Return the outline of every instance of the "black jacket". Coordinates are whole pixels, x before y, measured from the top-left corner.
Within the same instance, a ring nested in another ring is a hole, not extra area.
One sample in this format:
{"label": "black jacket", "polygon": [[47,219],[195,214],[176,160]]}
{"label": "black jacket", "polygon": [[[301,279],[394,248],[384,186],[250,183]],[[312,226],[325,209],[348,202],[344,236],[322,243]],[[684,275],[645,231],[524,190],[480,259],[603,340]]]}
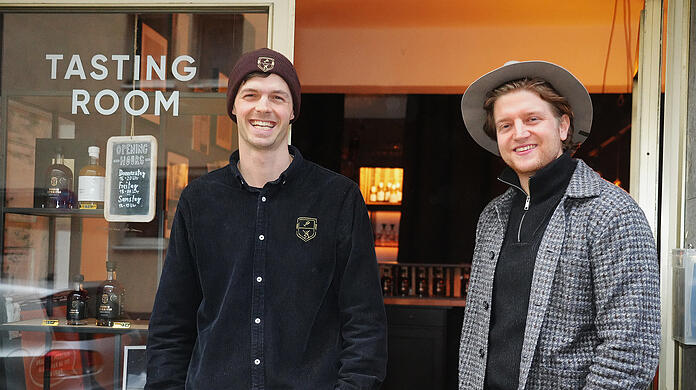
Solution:
{"label": "black jacket", "polygon": [[380,287],[371,227],[362,196],[356,184],[346,178],[306,161],[294,147],[289,146],[295,160],[277,180],[257,189],[248,186],[237,169],[238,151],[231,156],[229,165],[193,181],[183,192],[178,204],[166,258],[150,323],[148,343],[148,388],[227,389],[378,389],[386,370],[386,319]]}

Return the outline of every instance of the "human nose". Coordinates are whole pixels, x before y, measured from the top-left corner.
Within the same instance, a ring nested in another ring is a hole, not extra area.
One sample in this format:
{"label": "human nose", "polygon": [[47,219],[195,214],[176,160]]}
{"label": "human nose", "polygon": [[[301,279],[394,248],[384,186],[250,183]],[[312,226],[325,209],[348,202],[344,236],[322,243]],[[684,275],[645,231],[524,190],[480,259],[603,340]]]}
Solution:
{"label": "human nose", "polygon": [[515,139],[517,139],[526,138],[529,134],[529,132],[524,124],[521,120],[516,120],[513,125],[514,125],[514,135]]}
{"label": "human nose", "polygon": [[269,111],[269,101],[267,96],[262,96],[257,100],[256,104],[255,109],[260,112],[265,112]]}

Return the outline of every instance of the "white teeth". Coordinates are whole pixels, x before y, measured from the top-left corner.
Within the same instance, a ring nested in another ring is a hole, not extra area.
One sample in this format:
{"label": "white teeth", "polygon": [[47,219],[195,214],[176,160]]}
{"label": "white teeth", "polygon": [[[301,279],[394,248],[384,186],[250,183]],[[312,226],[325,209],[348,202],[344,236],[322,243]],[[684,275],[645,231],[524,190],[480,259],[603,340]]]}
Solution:
{"label": "white teeth", "polygon": [[250,122],[253,126],[260,127],[266,127],[270,128],[274,127],[274,124],[272,122],[264,121],[250,121]]}
{"label": "white teeth", "polygon": [[523,147],[517,148],[515,148],[515,151],[518,152],[523,152],[535,148],[535,145],[528,145]]}

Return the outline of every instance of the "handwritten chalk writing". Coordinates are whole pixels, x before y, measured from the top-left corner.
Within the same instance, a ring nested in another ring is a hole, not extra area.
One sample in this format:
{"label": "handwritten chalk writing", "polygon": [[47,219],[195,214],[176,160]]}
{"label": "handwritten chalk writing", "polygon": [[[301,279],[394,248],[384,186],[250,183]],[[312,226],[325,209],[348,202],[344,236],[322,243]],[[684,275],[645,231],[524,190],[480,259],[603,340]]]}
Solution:
{"label": "handwritten chalk writing", "polygon": [[145,178],[147,173],[146,172],[139,169],[132,171],[134,170],[125,170],[119,169],[119,176],[134,177],[139,177],[144,179]]}
{"label": "handwritten chalk writing", "polygon": [[134,144],[128,143],[130,144],[117,144],[116,149],[116,154],[120,155],[123,154],[149,154],[149,143],[132,143]]}

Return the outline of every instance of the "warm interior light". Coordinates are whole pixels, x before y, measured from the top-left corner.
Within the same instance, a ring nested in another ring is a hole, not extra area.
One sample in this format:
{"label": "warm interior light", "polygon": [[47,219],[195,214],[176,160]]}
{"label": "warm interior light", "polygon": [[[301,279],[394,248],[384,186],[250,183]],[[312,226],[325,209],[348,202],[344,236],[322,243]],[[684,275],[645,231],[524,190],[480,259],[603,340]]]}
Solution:
{"label": "warm interior light", "polygon": [[360,167],[360,188],[367,204],[388,204],[401,205],[403,190],[403,168],[374,167]]}

